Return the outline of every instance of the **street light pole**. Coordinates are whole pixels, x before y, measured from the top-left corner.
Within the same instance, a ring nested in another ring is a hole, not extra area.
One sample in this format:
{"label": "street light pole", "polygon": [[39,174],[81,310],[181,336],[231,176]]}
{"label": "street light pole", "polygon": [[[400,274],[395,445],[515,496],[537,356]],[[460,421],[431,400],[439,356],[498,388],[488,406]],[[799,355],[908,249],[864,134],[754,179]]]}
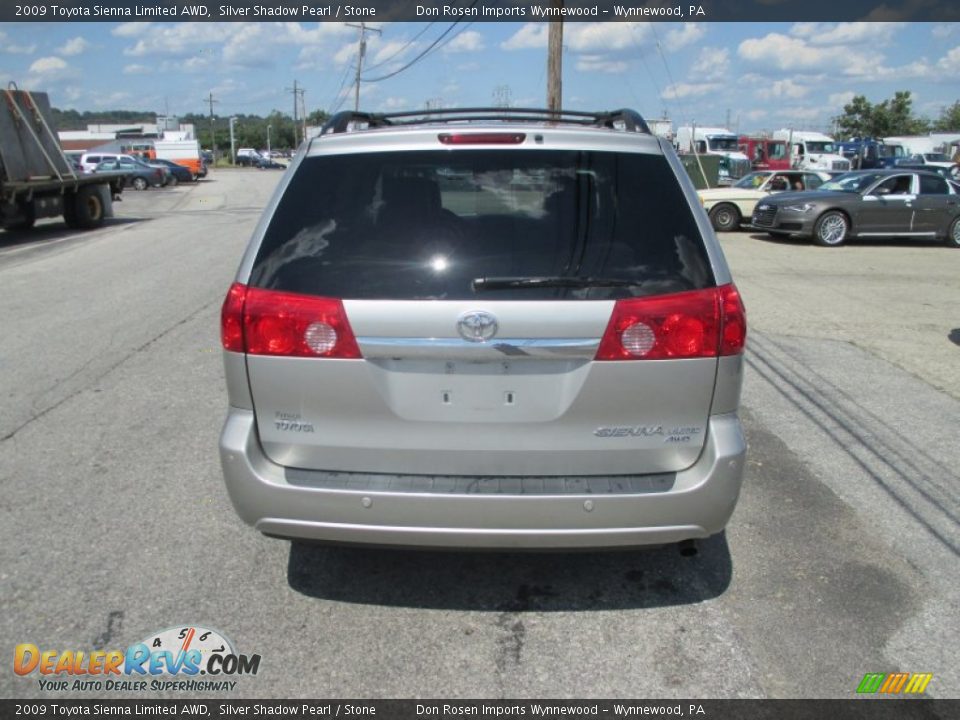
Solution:
{"label": "street light pole", "polygon": [[237,120],[236,116],[229,119],[230,142],[231,146],[231,161],[233,165],[236,165],[235,143],[234,132],[234,125]]}
{"label": "street light pole", "polygon": [[268,123],[267,128],[267,150],[269,156],[271,152],[271,135],[272,125]]}

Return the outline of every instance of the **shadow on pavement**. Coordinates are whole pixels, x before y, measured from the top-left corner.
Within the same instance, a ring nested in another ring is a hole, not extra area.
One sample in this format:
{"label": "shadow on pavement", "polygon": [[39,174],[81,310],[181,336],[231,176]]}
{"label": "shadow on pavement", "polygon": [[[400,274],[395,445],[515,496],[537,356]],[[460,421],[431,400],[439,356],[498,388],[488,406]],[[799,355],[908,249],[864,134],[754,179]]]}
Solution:
{"label": "shadow on pavement", "polygon": [[677,545],[640,550],[593,553],[559,553],[439,552],[387,549],[366,549],[319,545],[292,540],[288,565],[288,581],[292,589],[307,596],[342,602],[433,609],[507,612],[639,609],[697,603],[723,594],[731,582],[732,562],[724,533],[697,542],[698,553],[684,556]]}
{"label": "shadow on pavement", "polygon": [[46,243],[67,238],[81,238],[88,233],[113,227],[126,225],[143,221],[149,218],[119,217],[106,219],[101,227],[88,230],[70,229],[63,221],[39,224],[28,230],[18,230],[8,229],[0,231],[0,250],[29,244],[39,246]]}

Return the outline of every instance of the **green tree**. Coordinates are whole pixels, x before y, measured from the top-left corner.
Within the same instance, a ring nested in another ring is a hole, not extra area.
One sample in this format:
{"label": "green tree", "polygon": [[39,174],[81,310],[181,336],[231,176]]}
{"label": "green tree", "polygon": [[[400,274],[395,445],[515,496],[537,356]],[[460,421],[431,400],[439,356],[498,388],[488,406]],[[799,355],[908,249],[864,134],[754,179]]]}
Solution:
{"label": "green tree", "polygon": [[940,116],[933,124],[933,129],[942,132],[960,132],[960,99],[951,105],[942,109]]}
{"label": "green tree", "polygon": [[836,123],[842,137],[881,137],[895,135],[914,135],[923,134],[929,131],[930,125],[928,120],[915,116],[912,109],[912,99],[910,91],[896,91],[894,97],[873,105],[862,95],[857,95],[844,108],[843,115],[836,117]]}
{"label": "green tree", "polygon": [[873,106],[864,95],[857,95],[849,103],[844,106],[844,114],[836,118],[837,126],[842,137],[863,137],[868,135],[873,112]]}

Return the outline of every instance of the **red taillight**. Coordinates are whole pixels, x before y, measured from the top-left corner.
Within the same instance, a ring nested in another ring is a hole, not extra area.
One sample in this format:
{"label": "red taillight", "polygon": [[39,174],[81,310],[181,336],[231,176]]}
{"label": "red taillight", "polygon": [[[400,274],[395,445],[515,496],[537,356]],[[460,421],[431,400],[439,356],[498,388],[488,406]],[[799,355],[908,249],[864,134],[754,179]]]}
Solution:
{"label": "red taillight", "polygon": [[720,355],[735,355],[741,353],[745,346],[747,328],[745,308],[738,291],[733,284],[718,287],[720,308],[722,323],[722,333],[720,347]]}
{"label": "red taillight", "polygon": [[221,339],[224,349],[236,352],[244,352],[243,327],[243,310],[247,287],[240,283],[234,283],[230,288],[224,301],[221,312]]}
{"label": "red taillight", "polygon": [[745,314],[736,288],[732,285],[663,296],[622,299],[617,301],[596,356],[596,360],[638,360],[695,358],[737,354],[743,350],[746,330]]}
{"label": "red taillight", "polygon": [[360,351],[340,300],[246,287],[236,282],[231,288],[224,304],[222,319],[222,336],[225,349],[257,355],[341,358],[361,358]]}
{"label": "red taillight", "polygon": [[525,139],[526,135],[523,133],[505,133],[490,132],[486,133],[442,133],[438,135],[438,139],[442,144],[449,145],[494,144],[521,144]]}

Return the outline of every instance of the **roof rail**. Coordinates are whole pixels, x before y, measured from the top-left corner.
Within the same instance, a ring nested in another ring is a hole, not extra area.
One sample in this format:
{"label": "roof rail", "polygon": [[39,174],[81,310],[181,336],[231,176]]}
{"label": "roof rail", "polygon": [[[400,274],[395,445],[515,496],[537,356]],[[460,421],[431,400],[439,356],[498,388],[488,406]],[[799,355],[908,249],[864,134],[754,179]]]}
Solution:
{"label": "roof rail", "polygon": [[652,134],[645,120],[638,112],[627,108],[610,111],[588,112],[531,108],[472,107],[463,108],[428,109],[390,113],[371,113],[355,111],[345,111],[334,114],[321,129],[321,135],[347,132],[350,123],[366,123],[368,129],[387,126],[405,126],[429,123],[446,123],[480,121],[542,122],[577,125],[615,129],[618,123],[622,123],[625,131]]}

